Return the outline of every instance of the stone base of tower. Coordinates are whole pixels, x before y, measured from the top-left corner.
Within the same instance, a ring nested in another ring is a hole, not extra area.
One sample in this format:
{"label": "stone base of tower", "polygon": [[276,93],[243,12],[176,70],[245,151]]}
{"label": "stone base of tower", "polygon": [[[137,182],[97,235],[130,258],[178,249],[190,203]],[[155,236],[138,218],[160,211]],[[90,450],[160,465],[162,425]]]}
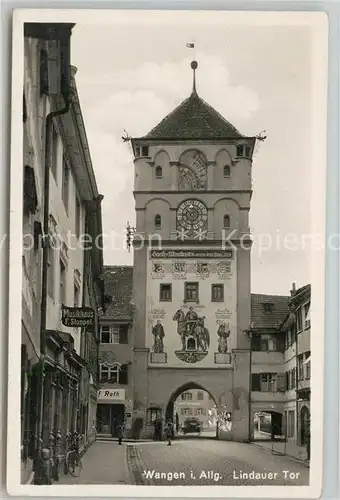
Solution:
{"label": "stone base of tower", "polygon": [[132,436],[137,439],[153,439],[155,434],[154,419],[160,417],[164,423],[168,419],[173,417],[173,403],[181,393],[192,388],[199,388],[208,392],[213,398],[217,408],[231,414],[231,425],[229,429],[223,426],[217,428],[217,439],[244,442],[249,441],[249,374],[250,362],[249,351],[243,350],[235,350],[232,354],[233,364],[229,367],[201,370],[195,368],[157,367],[148,365],[149,355],[149,349],[135,349],[134,356],[134,370],[133,389],[134,399],[132,419]]}
{"label": "stone base of tower", "polygon": [[246,442],[249,441],[250,415],[251,415],[250,408],[251,403],[249,391],[250,385],[250,354],[249,350],[233,350],[234,366],[233,395],[232,433],[232,441]]}

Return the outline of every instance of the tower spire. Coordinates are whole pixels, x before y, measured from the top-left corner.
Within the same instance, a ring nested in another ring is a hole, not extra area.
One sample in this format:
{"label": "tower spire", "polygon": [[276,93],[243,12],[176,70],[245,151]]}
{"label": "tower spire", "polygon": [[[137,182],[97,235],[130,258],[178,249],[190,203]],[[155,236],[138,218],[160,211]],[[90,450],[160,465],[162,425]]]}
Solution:
{"label": "tower spire", "polygon": [[196,87],[196,70],[198,66],[198,65],[197,61],[192,61],[191,63],[191,67],[193,71],[193,83],[192,94],[197,94]]}

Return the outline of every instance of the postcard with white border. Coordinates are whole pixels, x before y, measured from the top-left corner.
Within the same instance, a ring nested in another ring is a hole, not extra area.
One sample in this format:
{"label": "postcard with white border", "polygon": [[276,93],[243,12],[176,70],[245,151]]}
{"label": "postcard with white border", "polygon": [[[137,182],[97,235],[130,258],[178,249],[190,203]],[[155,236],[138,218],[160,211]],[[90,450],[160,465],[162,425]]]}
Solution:
{"label": "postcard with white border", "polygon": [[327,123],[328,21],[325,14],[313,12],[98,10],[26,10],[14,11],[12,96],[9,332],[8,489],[10,494],[35,496],[132,497],[318,498],[322,488],[323,442],[325,195]]}

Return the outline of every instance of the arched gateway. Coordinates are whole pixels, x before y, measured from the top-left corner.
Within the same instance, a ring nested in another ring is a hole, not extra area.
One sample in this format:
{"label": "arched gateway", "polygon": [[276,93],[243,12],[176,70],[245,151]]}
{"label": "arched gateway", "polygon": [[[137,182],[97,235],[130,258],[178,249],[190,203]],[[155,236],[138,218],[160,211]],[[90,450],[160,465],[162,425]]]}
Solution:
{"label": "arched gateway", "polygon": [[[255,138],[245,138],[225,119],[197,95],[195,82],[191,96],[144,137],[132,140],[135,169],[136,230],[134,244],[133,300],[135,304],[133,378],[133,418],[142,428],[142,436],[152,435],[152,423],[155,418],[165,418],[175,394],[190,384],[204,389],[212,395],[218,407],[227,407],[232,419],[232,440],[249,440],[249,414],[250,357],[248,332],[251,320],[250,281],[250,262],[249,215],[251,195],[251,164]],[[231,163],[229,176],[223,175],[226,159],[219,153],[224,150]],[[237,145],[246,142],[248,146],[240,157]],[[162,170],[162,178],[154,173],[159,166]],[[156,214],[162,222],[155,227]],[[226,229],[224,222],[227,215],[229,223]],[[196,71],[196,63],[191,66]]]}

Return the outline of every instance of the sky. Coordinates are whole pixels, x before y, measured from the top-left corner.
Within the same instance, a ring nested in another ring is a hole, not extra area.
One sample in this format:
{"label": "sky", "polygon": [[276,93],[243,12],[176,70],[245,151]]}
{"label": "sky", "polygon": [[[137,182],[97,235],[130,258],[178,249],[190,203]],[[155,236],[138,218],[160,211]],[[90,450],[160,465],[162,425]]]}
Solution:
{"label": "sky", "polygon": [[[192,85],[192,72],[189,62],[194,58],[199,62],[196,77],[198,94],[218,111],[244,135],[253,136],[265,130],[268,139],[259,143],[253,162],[253,192],[250,215],[250,226],[254,240],[252,252],[252,293],[259,293],[288,295],[294,281],[298,287],[310,282],[310,262],[308,245],[304,245],[304,236],[311,231],[310,168],[312,151],[311,144],[311,32],[309,26],[258,26],[231,25],[155,24],[141,26],[95,25],[76,24],[72,36],[72,64],[77,67],[76,81],[93,164],[100,193],[104,195],[103,207],[103,232],[115,236],[115,242],[104,250],[104,265],[132,265],[132,254],[125,249],[125,229],[127,221],[135,221],[133,192],[134,166],[130,145],[121,139],[126,130],[131,137],[143,136],[190,94]],[[195,42],[195,49],[186,48],[187,42]],[[285,238],[290,239],[285,249]]]}

